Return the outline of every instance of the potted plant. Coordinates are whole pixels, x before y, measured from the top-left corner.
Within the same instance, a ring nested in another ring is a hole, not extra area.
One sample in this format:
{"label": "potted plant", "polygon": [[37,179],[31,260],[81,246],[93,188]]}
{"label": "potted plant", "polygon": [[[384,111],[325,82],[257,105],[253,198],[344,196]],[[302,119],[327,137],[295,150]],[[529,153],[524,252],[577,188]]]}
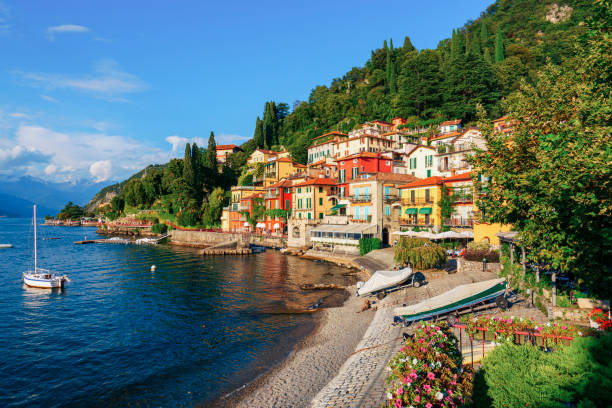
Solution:
{"label": "potted plant", "polygon": [[602,310],[598,308],[594,308],[588,315],[590,326],[593,328],[601,330],[609,330],[612,326],[612,320],[610,319],[609,312],[607,316]]}

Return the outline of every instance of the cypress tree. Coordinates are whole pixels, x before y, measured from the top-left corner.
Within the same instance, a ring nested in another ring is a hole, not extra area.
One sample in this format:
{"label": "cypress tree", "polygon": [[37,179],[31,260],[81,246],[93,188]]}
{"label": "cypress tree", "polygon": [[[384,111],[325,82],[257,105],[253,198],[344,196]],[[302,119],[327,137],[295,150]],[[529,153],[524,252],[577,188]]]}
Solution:
{"label": "cypress tree", "polygon": [[194,181],[193,188],[195,196],[196,202],[200,203],[202,199],[203,174],[201,153],[199,148],[195,142],[193,142],[191,150],[191,158],[190,156],[192,170],[194,175]]}
{"label": "cypress tree", "polygon": [[482,50],[486,49],[488,45],[488,39],[489,35],[488,33],[486,21],[484,19],[481,21],[480,30],[480,46]]}
{"label": "cypress tree", "polygon": [[483,55],[484,59],[487,63],[492,64],[492,59],[490,53],[489,48],[485,48],[484,51]]}
{"label": "cypress tree", "polygon": [[465,47],[464,50],[466,56],[469,55],[470,50],[470,46],[469,39],[470,41],[469,34],[466,30],[466,32],[464,38],[465,43],[464,44]]}
{"label": "cypress tree", "polygon": [[392,54],[394,50],[392,38],[390,40],[390,44],[389,49],[390,47],[390,51]]}
{"label": "cypress tree", "polygon": [[216,173],[218,165],[216,155],[216,143],[213,130],[211,131],[208,142],[208,147],[206,153],[205,166],[212,170]]}
{"label": "cypress tree", "polygon": [[403,46],[403,51],[406,52],[411,52],[416,50],[414,46],[413,46],[409,37],[407,36],[406,35]]}
{"label": "cypress tree", "polygon": [[256,120],[256,124],[253,138],[255,142],[257,148],[263,148],[265,145],[265,141],[263,131],[263,123],[259,116],[258,116]]}
{"label": "cypress tree", "polygon": [[479,40],[474,33],[471,43],[471,51],[472,55],[477,56],[481,55],[480,41]]}
{"label": "cypress tree", "polygon": [[189,198],[192,198],[194,193],[193,187],[195,183],[195,176],[192,164],[193,162],[191,156],[191,147],[189,143],[187,143],[185,148],[185,152],[183,162],[183,179],[185,182],[187,189],[185,192]]}
{"label": "cypress tree", "polygon": [[[387,49],[386,56],[386,85],[389,90],[391,86],[391,69],[392,71],[391,62],[391,58],[390,54],[391,54]],[[386,40],[385,43],[386,45]]]}
{"label": "cypress tree", "polygon": [[393,63],[391,61],[390,70],[390,78],[389,85],[390,93],[394,95],[397,91],[397,78],[395,68]]}
{"label": "cypress tree", "polygon": [[463,36],[460,30],[453,30],[453,34],[451,38],[451,50],[450,59],[451,61],[457,58],[463,54]]}
{"label": "cypress tree", "polygon": [[504,52],[503,37],[500,29],[498,28],[496,33],[495,44],[495,63],[503,62],[504,58]]}
{"label": "cypress tree", "polygon": [[278,143],[277,115],[275,102],[266,102],[262,127],[263,125],[263,136],[265,148],[269,149],[274,145]]}

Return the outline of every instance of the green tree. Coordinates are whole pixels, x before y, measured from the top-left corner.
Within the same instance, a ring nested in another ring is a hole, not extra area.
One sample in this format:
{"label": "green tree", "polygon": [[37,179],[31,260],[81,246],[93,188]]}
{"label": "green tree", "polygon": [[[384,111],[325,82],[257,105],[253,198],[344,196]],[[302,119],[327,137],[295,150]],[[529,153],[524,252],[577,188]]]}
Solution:
{"label": "green tree", "polygon": [[265,142],[263,128],[263,123],[259,116],[258,116],[256,120],[255,130],[254,133],[254,137],[255,143],[257,148],[264,148],[265,146]]}
{"label": "green tree", "polygon": [[511,95],[504,103],[505,109],[515,122],[512,135],[493,133],[482,109],[479,114],[482,132],[487,141],[488,151],[480,153],[472,158],[475,172],[492,180],[486,185],[487,193],[479,202],[478,206],[483,212],[485,220],[512,225],[519,233],[521,241],[529,249],[528,256],[533,261],[550,263],[552,267],[573,275],[585,283],[593,293],[607,299],[612,295],[612,273],[609,260],[612,255],[612,150],[609,145],[612,119],[609,53],[609,25],[601,22],[610,18],[610,2],[602,2],[597,4],[606,10],[588,20],[588,31],[579,41],[579,56],[562,67],[550,63],[538,73],[533,84],[523,81],[519,91]]}
{"label": "green tree", "polygon": [[487,27],[486,19],[482,19],[480,25],[479,40],[480,38],[480,47],[483,51],[484,50],[488,48],[489,35]]}
{"label": "green tree", "polygon": [[499,63],[503,61],[504,59],[504,49],[503,36],[501,31],[502,30],[498,28],[496,32],[495,43],[495,63]]}
{"label": "green tree", "polygon": [[225,194],[223,189],[217,186],[211,193],[208,198],[208,201],[204,204],[203,213],[203,224],[207,227],[211,227],[219,225],[222,213],[222,210],[225,203]]}
{"label": "green tree", "polygon": [[147,196],[144,188],[141,179],[135,178],[129,181],[124,189],[122,193],[125,203],[133,207],[137,207],[147,203]]}
{"label": "green tree", "polygon": [[208,141],[208,145],[204,161],[204,166],[212,170],[216,173],[218,166],[216,154],[216,143],[214,133],[215,132],[211,131],[209,137]]}
{"label": "green tree", "polygon": [[193,168],[193,163],[191,153],[192,152],[191,147],[188,142],[185,147],[185,152],[183,162],[183,172],[182,177],[188,189],[184,192],[188,197],[193,198],[195,193],[194,188],[196,182],[195,177],[195,172]]}
{"label": "green tree", "polygon": [[121,196],[117,195],[111,199],[111,210],[119,214],[123,211],[125,203],[124,199]]}
{"label": "green tree", "polygon": [[470,51],[474,56],[479,56],[482,54],[481,49],[480,43],[480,39],[476,37],[476,33],[474,33],[470,46],[471,46]]}

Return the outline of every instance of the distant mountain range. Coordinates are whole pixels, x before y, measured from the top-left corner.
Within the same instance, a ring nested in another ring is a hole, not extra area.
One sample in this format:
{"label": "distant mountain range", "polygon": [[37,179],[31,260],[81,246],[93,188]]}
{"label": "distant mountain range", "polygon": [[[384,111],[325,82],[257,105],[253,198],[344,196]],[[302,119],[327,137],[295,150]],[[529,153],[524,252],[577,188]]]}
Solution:
{"label": "distant mountain range", "polygon": [[35,202],[38,207],[38,212],[41,216],[46,214],[53,215],[57,214],[69,200],[78,205],[84,205],[96,192],[109,183],[96,183],[85,181],[73,183],[58,183],[48,182],[32,177],[25,176],[18,179],[7,181],[0,181],[0,215],[12,217],[26,217],[31,216],[32,206]]}

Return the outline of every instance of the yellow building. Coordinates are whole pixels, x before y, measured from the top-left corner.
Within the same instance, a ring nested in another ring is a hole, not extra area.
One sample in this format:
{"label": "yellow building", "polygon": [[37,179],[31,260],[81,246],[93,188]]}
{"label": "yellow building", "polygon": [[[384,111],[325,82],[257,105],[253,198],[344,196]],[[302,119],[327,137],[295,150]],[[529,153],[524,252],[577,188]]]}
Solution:
{"label": "yellow building", "polygon": [[305,170],[306,166],[293,162],[292,158],[283,157],[282,158],[272,159],[265,164],[264,173],[264,187],[268,187],[279,182],[280,180],[302,172]]}
{"label": "yellow building", "polygon": [[336,203],[335,199],[329,197],[337,194],[336,181],[326,178],[314,178],[301,183],[295,184],[292,187],[293,198],[292,199],[292,218],[299,219],[322,219],[325,215],[329,214],[331,209]]}
{"label": "yellow building", "polygon": [[252,165],[256,163],[261,163],[265,164],[270,158],[275,157],[282,152],[277,152],[268,150],[260,149],[256,149],[249,157],[247,160],[247,164]]}
{"label": "yellow building", "polygon": [[413,227],[417,226],[421,229],[428,229],[438,231],[441,227],[442,223],[440,211],[438,203],[441,197],[442,177],[434,176],[403,185],[399,187],[401,202],[401,211],[400,226]]}

